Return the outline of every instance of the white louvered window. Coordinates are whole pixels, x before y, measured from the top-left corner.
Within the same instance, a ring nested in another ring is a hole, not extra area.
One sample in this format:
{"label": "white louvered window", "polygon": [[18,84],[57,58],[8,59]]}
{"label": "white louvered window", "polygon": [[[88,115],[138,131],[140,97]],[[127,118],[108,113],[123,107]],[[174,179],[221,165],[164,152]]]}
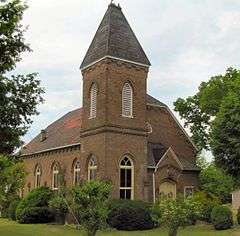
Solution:
{"label": "white louvered window", "polygon": [[90,91],[90,118],[95,118],[97,113],[97,94],[98,90],[97,85],[95,82],[94,84],[92,84]]}
{"label": "white louvered window", "polygon": [[133,116],[133,92],[132,87],[128,82],[124,84],[122,92],[122,115],[123,117],[127,117],[132,118]]}

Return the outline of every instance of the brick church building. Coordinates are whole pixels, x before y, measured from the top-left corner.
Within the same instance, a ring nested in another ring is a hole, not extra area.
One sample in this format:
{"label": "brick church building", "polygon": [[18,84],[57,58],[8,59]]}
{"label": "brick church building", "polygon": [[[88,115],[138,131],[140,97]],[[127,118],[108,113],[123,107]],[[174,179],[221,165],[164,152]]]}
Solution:
{"label": "brick church building", "polygon": [[174,116],[168,106],[147,94],[147,82],[150,63],[140,44],[125,17],[120,6],[111,3],[108,8],[80,67],[83,79],[83,107],[70,112],[51,124],[38,135],[21,150],[21,155],[24,161],[28,175],[26,181],[26,185],[23,190],[24,195],[35,187],[46,186],[58,191],[60,173],[63,173],[66,185],[70,187],[78,184],[82,181],[99,180],[109,180],[112,184],[112,198],[135,199],[153,201],[163,193],[174,198],[178,192],[188,195],[198,188],[198,178],[199,170],[196,165],[196,149],[190,138]]}

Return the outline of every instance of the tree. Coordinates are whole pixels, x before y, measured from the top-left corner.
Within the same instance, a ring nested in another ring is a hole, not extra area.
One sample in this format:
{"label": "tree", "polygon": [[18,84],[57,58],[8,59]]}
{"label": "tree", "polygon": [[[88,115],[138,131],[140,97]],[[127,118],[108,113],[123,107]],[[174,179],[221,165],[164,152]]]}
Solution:
{"label": "tree", "polygon": [[108,202],[111,190],[111,185],[107,183],[103,182],[94,181],[90,181],[81,185],[73,190],[74,207],[76,215],[79,217],[79,220],[89,236],[95,236],[97,231],[98,230],[105,226],[108,212]]}
{"label": "tree", "polygon": [[222,169],[218,168],[213,164],[211,164],[201,171],[200,177],[200,181],[201,189],[207,193],[219,199],[224,203],[225,203],[230,200],[229,199],[230,195],[233,190],[234,185],[234,181],[232,177],[224,173]]}
{"label": "tree", "polygon": [[31,50],[28,44],[26,44],[23,36],[26,29],[20,24],[23,14],[27,7],[21,0],[0,0],[0,115],[0,153],[5,154],[10,154],[18,147],[22,144],[20,137],[24,135],[28,129],[30,124],[32,123],[31,116],[38,114],[36,107],[39,103],[43,102],[41,95],[44,91],[40,86],[40,81],[36,79],[36,73],[32,73],[25,75],[10,74],[11,71],[16,68],[17,62],[21,61],[21,56],[23,52],[30,52]]}
{"label": "tree", "polygon": [[193,223],[192,222],[200,215],[200,205],[191,198],[183,199],[185,198],[179,197],[177,199],[165,198],[160,199],[154,206],[153,209],[154,214],[152,218],[159,222],[160,225],[164,225],[168,227],[168,235],[171,236],[176,236],[178,231],[179,227],[188,225]]}
{"label": "tree", "polygon": [[211,145],[213,153],[215,157],[215,161],[216,165],[220,167],[233,176],[238,180],[240,176],[240,91],[239,94],[230,95],[226,97],[223,103],[220,108],[218,115],[214,121],[212,125],[211,131],[210,136],[211,134]]}
{"label": "tree", "polygon": [[12,160],[8,157],[0,155],[0,210],[5,210],[9,207],[10,202],[16,199],[19,193],[19,189],[21,189],[24,185],[26,174],[23,163],[18,161]]}
{"label": "tree", "polygon": [[226,98],[230,93],[235,92],[239,89],[240,77],[240,71],[232,68],[228,68],[225,75],[220,75],[212,77],[208,82],[202,82],[199,87],[198,92],[193,96],[191,96],[185,99],[180,98],[174,103],[175,111],[179,112],[180,116],[184,121],[185,127],[189,127],[192,134],[193,140],[196,144],[199,150],[206,149],[210,149],[210,137],[209,132],[213,121],[218,115],[221,105]]}
{"label": "tree", "polygon": [[186,127],[189,127],[193,135],[193,140],[197,145],[199,152],[203,149],[210,149],[214,155],[215,164],[219,167],[223,169],[234,177],[238,178],[240,175],[240,148],[239,144],[240,130],[240,75],[240,70],[229,68],[224,75],[213,76],[208,82],[202,82],[197,93],[194,96],[183,99],[179,98],[174,104],[176,110],[184,120]]}

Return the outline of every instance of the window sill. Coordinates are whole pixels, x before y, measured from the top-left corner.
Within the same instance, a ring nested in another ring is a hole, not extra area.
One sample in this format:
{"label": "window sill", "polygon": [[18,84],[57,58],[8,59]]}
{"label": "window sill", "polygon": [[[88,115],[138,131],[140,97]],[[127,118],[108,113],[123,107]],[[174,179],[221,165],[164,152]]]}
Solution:
{"label": "window sill", "polygon": [[122,115],[123,118],[127,118],[132,119],[135,117],[131,116]]}

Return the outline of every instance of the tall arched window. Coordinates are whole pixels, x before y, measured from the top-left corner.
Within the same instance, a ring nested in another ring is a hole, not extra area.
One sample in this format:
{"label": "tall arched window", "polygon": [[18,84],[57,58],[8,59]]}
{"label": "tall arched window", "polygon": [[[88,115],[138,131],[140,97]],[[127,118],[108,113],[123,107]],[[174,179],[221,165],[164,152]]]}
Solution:
{"label": "tall arched window", "polygon": [[121,160],[120,165],[120,198],[123,199],[133,199],[134,197],[134,168],[132,160],[127,156],[126,156]]}
{"label": "tall arched window", "polygon": [[41,169],[39,165],[38,165],[35,170],[35,186],[36,188],[40,187],[40,186],[41,182],[40,184],[41,179],[40,181],[41,177]]}
{"label": "tall arched window", "polygon": [[74,185],[79,185],[80,183],[80,163],[81,162],[77,161],[74,166]]}
{"label": "tall arched window", "polygon": [[133,117],[133,91],[132,87],[130,83],[126,82],[123,87],[122,94],[122,116],[127,117]]}
{"label": "tall arched window", "polygon": [[58,190],[59,186],[59,165],[56,163],[55,163],[52,170],[52,189],[54,190]]}
{"label": "tall arched window", "polygon": [[97,168],[97,161],[95,156],[92,156],[89,161],[88,168],[88,179],[89,181],[94,180],[96,180]]}
{"label": "tall arched window", "polygon": [[97,95],[98,91],[97,84],[95,83],[93,83],[90,90],[90,118],[95,118],[97,114]]}

